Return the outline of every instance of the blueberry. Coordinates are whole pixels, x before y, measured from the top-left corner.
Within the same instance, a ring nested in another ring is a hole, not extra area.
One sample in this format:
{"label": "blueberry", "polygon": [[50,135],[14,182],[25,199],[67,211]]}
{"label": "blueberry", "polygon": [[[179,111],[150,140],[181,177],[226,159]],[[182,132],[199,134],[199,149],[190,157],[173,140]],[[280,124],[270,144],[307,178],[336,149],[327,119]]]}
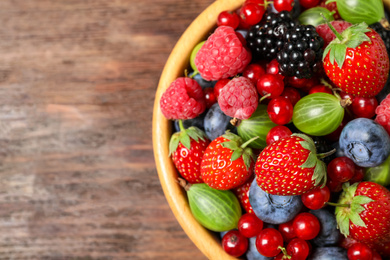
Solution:
{"label": "blueberry", "polygon": [[260,254],[257,249],[255,243],[256,245],[256,236],[249,239],[249,241],[248,252],[247,250],[246,256],[248,260],[271,260],[275,258],[266,257]]}
{"label": "blueberry", "polygon": [[358,118],[349,122],[342,130],[339,141],[340,148],[345,155],[354,161],[358,165],[362,167],[372,167],[377,166],[384,162],[390,154],[390,137],[384,128],[373,120],[365,118]]}
{"label": "blueberry", "polygon": [[234,128],[230,123],[230,121],[232,118],[224,114],[220,108],[219,104],[215,102],[206,114],[204,118],[204,126],[205,132],[208,137],[211,141],[220,136],[224,134],[228,129],[231,130]]}
{"label": "blueberry", "polygon": [[318,210],[311,210],[310,213],[311,213],[317,217],[320,223],[321,227],[319,234],[312,240],[314,244],[315,244],[320,247],[335,245],[337,244],[341,237],[341,233],[340,232],[337,228],[337,224],[336,220],[335,215],[331,213],[325,209],[320,209]]}
{"label": "blueberry", "polygon": [[343,248],[339,247],[319,247],[314,249],[312,254],[309,256],[308,260],[348,260],[347,254],[347,250]]}
{"label": "blueberry", "polygon": [[[199,73],[197,74],[192,78],[202,87],[202,89],[210,87],[214,87],[217,81],[208,81],[202,78],[200,74]],[[192,72],[187,76],[192,76],[193,72]]]}
{"label": "blueberry", "polygon": [[249,192],[249,200],[255,214],[263,221],[272,224],[279,224],[287,222],[291,220],[299,213],[303,206],[300,196],[285,196],[271,195],[265,192],[258,186],[255,178],[252,183]]}
{"label": "blueberry", "polygon": [[[190,127],[190,126],[194,126],[198,128],[203,131],[204,131],[204,118],[206,114],[207,113],[204,113],[195,118],[186,120],[182,120],[184,128],[186,129]],[[180,131],[179,124],[179,120],[175,120],[174,123],[174,130],[175,132],[179,132]]]}

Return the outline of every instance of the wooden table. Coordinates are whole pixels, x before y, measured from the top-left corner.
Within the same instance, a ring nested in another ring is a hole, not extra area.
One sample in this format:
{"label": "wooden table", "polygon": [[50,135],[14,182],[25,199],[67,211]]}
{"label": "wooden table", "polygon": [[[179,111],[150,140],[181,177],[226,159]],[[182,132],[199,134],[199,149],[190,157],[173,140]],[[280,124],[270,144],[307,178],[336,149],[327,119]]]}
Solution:
{"label": "wooden table", "polygon": [[209,0],[111,0],[58,1],[42,0],[1,0],[0,5],[0,211],[0,259],[205,259],[181,229],[170,210],[161,189],[154,163],[151,135],[154,94],[162,68],[171,50],[181,34],[194,18],[213,1]]}

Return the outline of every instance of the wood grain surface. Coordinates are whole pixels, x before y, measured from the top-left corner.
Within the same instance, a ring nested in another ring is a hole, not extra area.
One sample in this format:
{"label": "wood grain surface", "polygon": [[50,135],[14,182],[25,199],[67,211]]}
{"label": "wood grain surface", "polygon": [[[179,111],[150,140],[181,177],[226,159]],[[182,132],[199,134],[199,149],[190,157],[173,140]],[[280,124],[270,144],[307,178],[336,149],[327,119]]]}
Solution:
{"label": "wood grain surface", "polygon": [[77,0],[50,1],[46,0],[1,0],[0,5],[0,232],[0,259],[206,259],[184,233],[174,217],[164,197],[156,172],[152,148],[152,113],[155,92],[162,69],[174,45],[191,21],[213,1],[209,0],[150,0],[146,1],[124,0]]}

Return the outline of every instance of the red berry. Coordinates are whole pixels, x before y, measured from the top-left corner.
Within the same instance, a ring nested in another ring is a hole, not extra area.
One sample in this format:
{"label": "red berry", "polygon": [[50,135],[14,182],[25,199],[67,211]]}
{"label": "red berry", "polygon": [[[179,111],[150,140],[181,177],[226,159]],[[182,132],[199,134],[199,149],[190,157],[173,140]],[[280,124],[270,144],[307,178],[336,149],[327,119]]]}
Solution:
{"label": "red berry", "polygon": [[349,249],[353,244],[358,243],[357,241],[350,237],[341,236],[341,238],[339,242],[338,241],[338,246],[339,246],[345,249]]}
{"label": "red berry", "polygon": [[293,106],[299,101],[301,97],[299,92],[296,88],[290,87],[284,87],[284,89],[281,95],[280,96],[284,97],[288,99],[289,99]]}
{"label": "red berry", "polygon": [[353,98],[352,103],[350,107],[353,114],[359,117],[367,118],[371,118],[375,116],[375,111],[378,105],[378,100],[374,97],[361,97],[357,96]]}
{"label": "red berry", "polygon": [[375,121],[384,127],[387,132],[390,136],[390,94],[388,94],[385,99],[381,101],[380,105],[376,108],[375,112],[377,115]]}
{"label": "red berry", "polygon": [[310,240],[316,237],[318,234],[320,230],[320,223],[316,216],[310,213],[305,212],[299,214],[294,218],[293,223],[293,228],[298,238],[300,238],[304,240]]}
{"label": "red berry", "polygon": [[329,163],[327,167],[327,171],[329,178],[333,180],[334,181],[343,183],[348,181],[354,176],[355,172],[355,165],[353,161],[349,158],[344,156],[340,157],[338,157],[334,159]]}
{"label": "red berry", "polygon": [[266,144],[269,145],[274,142],[286,137],[290,136],[292,133],[292,131],[288,128],[287,127],[282,125],[278,125],[270,129],[266,136]]}
{"label": "red berry", "polygon": [[256,24],[261,21],[262,18],[265,12],[265,11],[264,7],[257,4],[251,3],[245,3],[240,10],[240,17],[246,24],[251,25],[251,26]]}
{"label": "red berry", "polygon": [[305,240],[299,238],[295,238],[289,242],[287,246],[287,252],[290,257],[291,255],[291,259],[296,260],[304,260],[308,257],[310,249],[309,245],[308,244]]}
{"label": "red berry", "polygon": [[382,258],[379,253],[375,252],[377,251],[372,251],[372,260],[382,260]]}
{"label": "red berry", "polygon": [[311,190],[306,193],[301,195],[301,198],[303,203],[308,209],[316,210],[321,208],[326,205],[324,204],[329,201],[330,197],[330,191],[328,187],[324,186],[323,188],[319,187],[317,187]]}
{"label": "red berry", "polygon": [[317,6],[319,4],[320,0],[299,0],[300,5],[305,8],[307,9]]}
{"label": "red berry", "polygon": [[244,77],[239,77],[233,79],[226,84],[220,92],[220,95],[218,99],[218,102],[222,111],[227,115],[234,118],[243,119],[248,119],[255,111],[258,105],[258,95],[256,90],[252,82],[248,79]]}
{"label": "red berry", "polygon": [[263,221],[258,218],[255,214],[251,213],[247,213],[243,215],[242,215],[238,222],[238,229],[242,235],[248,238],[250,238],[258,235],[261,231],[263,227]]}
{"label": "red berry", "polygon": [[333,192],[339,192],[343,189],[342,188],[343,183],[336,181],[333,180],[329,178],[327,179],[327,183],[326,185],[332,193]]}
{"label": "red berry", "polygon": [[281,251],[281,247],[283,247],[283,238],[279,231],[275,229],[271,228],[267,228],[263,230],[262,230],[258,236],[256,238],[256,247],[260,254],[267,257],[274,257],[278,255]]}
{"label": "red berry", "polygon": [[247,213],[253,213],[253,209],[250,203],[249,198],[249,189],[251,185],[254,178],[254,175],[252,175],[252,176],[248,178],[246,182],[241,185],[237,187],[232,189],[232,190],[238,198],[241,205]]}
{"label": "red berry", "polygon": [[240,22],[240,19],[237,13],[229,11],[223,11],[218,15],[217,22],[217,26],[229,26],[235,29],[237,29],[238,26]]}
{"label": "red berry", "polygon": [[282,236],[285,242],[289,242],[290,241],[294,238],[296,237],[296,235],[293,228],[293,222],[292,220],[290,221],[279,225],[278,229]]}
{"label": "red berry", "polygon": [[220,94],[221,89],[231,80],[229,79],[222,79],[217,81],[214,87],[214,94],[216,98],[217,100]]}
{"label": "red berry", "polygon": [[218,101],[217,100],[214,93],[214,88],[210,87],[203,89],[206,102],[206,107],[209,108],[214,104]]}
{"label": "red berry", "polygon": [[347,252],[348,258],[350,260],[372,260],[372,251],[367,245],[360,243],[356,243],[349,248]]}
{"label": "red berry", "polygon": [[206,108],[206,103],[203,91],[200,85],[194,80],[190,78],[186,77],[180,77],[170,84],[166,91],[162,95],[160,101],[160,105],[161,111],[167,119],[190,119],[194,118],[203,113]]}
{"label": "red berry", "polygon": [[250,62],[252,58],[251,54],[241,42],[233,28],[229,26],[219,26],[209,37],[197,53],[195,59],[195,65],[203,79],[210,81],[232,77],[239,73],[241,73]]}
{"label": "red berry", "polygon": [[251,80],[254,85],[256,85],[258,80],[261,76],[265,74],[265,70],[264,69],[261,65],[254,63],[250,64],[245,68],[245,69],[242,74],[245,77]]}
{"label": "red berry", "polygon": [[316,85],[318,85],[318,79],[317,79],[313,77],[308,79],[308,78],[287,77],[286,77],[285,79],[286,85],[297,88],[302,89],[309,89]]}
{"label": "red berry", "polygon": [[241,256],[242,255],[247,251],[248,247],[248,239],[242,235],[239,231],[235,230],[231,230],[224,235],[222,239],[222,246],[226,253],[227,253],[232,256],[237,257]]}
{"label": "red berry", "polygon": [[282,125],[288,124],[291,120],[293,115],[293,107],[290,101],[287,99],[283,97],[277,97],[272,99],[269,103],[267,107],[267,112],[271,121],[275,123],[275,124]]}
{"label": "red berry", "polygon": [[333,94],[332,90],[328,87],[324,85],[317,85],[311,88],[310,89],[308,94],[312,94],[320,92],[323,93]]}
{"label": "red berry", "polygon": [[283,11],[287,11],[289,12],[293,9],[294,1],[295,0],[274,0],[274,2],[273,4],[275,9],[279,12]]}
{"label": "red berry", "polygon": [[354,183],[362,181],[364,177],[365,173],[365,172],[364,168],[357,165],[355,165],[355,173],[353,177],[349,180],[349,183],[352,185]]}
{"label": "red berry", "polygon": [[284,89],[284,83],[282,79],[282,78],[277,75],[271,74],[265,74],[261,76],[260,77],[257,82],[257,89],[259,94],[264,97],[271,99],[280,96]]}
{"label": "red berry", "polygon": [[269,74],[280,75],[280,76],[283,80],[284,76],[282,76],[279,72],[279,64],[277,60],[275,59],[274,59],[272,60],[268,63],[267,62],[266,69],[266,73]]}

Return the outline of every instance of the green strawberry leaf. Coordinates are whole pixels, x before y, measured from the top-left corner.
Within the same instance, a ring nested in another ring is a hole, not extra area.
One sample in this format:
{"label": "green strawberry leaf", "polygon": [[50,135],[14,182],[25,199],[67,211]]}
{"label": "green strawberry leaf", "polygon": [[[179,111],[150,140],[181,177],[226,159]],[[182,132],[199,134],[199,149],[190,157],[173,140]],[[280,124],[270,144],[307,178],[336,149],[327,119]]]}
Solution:
{"label": "green strawberry leaf", "polygon": [[198,142],[200,138],[203,142],[207,138],[205,133],[197,127],[192,126],[187,129],[186,130],[187,134],[194,140],[197,142]]}
{"label": "green strawberry leaf", "polygon": [[358,204],[360,205],[369,203],[375,201],[367,196],[359,195],[360,196],[355,196],[352,201],[352,203]]}
{"label": "green strawberry leaf", "polygon": [[220,144],[222,145],[220,146],[224,146],[222,147],[227,148],[233,151],[238,149],[239,147],[237,143],[238,142],[232,141],[226,141]]}
{"label": "green strawberry leaf", "polygon": [[224,135],[221,135],[225,138],[231,141],[235,141],[235,142],[239,143],[239,146],[242,142],[241,136],[240,138],[239,136],[235,134],[230,132],[231,131],[226,131]]}
{"label": "green strawberry leaf", "polygon": [[252,157],[251,155],[244,152],[242,155],[243,160],[247,170],[250,168],[252,161]]}
{"label": "green strawberry leaf", "polygon": [[366,224],[365,223],[357,212],[354,212],[351,208],[350,214],[347,216],[351,222],[357,226],[364,227],[366,227]]}
{"label": "green strawberry leaf", "polygon": [[330,3],[338,1],[336,0],[328,0],[325,2],[325,6],[326,5]]}
{"label": "green strawberry leaf", "polygon": [[169,156],[171,156],[171,154],[175,151],[176,151],[177,148],[179,144],[180,140],[179,133],[176,133],[172,135],[169,143]]}
{"label": "green strawberry leaf", "polygon": [[326,177],[327,179],[326,172],[326,164],[322,161],[318,159],[313,173],[312,180],[315,180],[315,186],[320,186],[318,185],[322,184],[322,188],[326,182]]}
{"label": "green strawberry leaf", "polygon": [[349,234],[349,219],[344,213],[343,215],[341,211],[336,213],[336,216],[338,227],[340,231],[343,235],[348,236]]}
{"label": "green strawberry leaf", "polygon": [[243,155],[243,151],[240,147],[239,149],[233,151],[233,152],[231,156],[231,160],[232,162],[236,160],[242,156]]}
{"label": "green strawberry leaf", "polygon": [[299,167],[302,168],[310,168],[314,167],[317,163],[317,159],[316,155],[312,152],[310,152],[308,157],[304,163]]}
{"label": "green strawberry leaf", "polygon": [[192,148],[191,147],[191,140],[189,135],[185,132],[181,132],[180,137],[180,142],[188,149]]}
{"label": "green strawberry leaf", "polygon": [[345,60],[346,54],[346,52],[347,46],[343,44],[335,44],[332,50],[334,50],[334,57],[338,65],[339,64],[343,64]]}

